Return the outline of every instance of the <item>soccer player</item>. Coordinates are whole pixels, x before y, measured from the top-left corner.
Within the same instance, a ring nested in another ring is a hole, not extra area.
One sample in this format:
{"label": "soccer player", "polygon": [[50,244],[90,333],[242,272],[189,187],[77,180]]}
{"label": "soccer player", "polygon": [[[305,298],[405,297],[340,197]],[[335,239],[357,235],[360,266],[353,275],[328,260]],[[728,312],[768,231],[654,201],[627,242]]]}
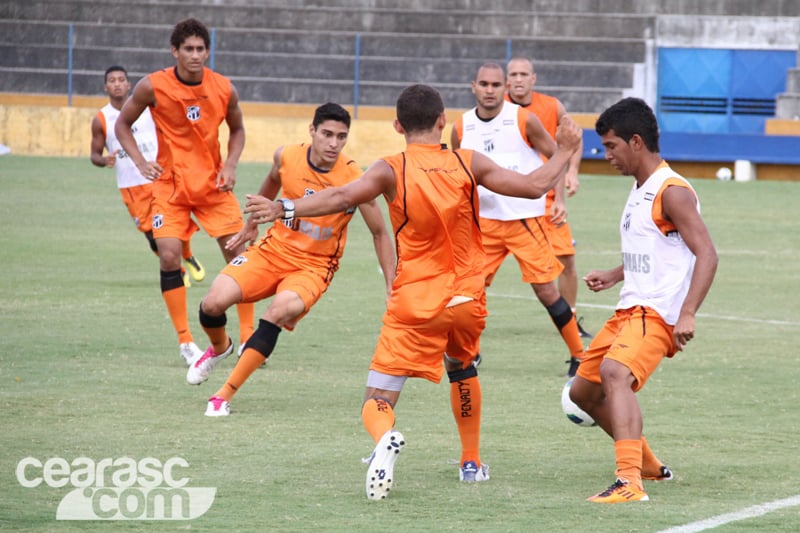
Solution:
{"label": "soccer player", "polygon": [[[545,214],[549,215],[540,219],[554,253],[564,268],[558,279],[558,289],[575,314],[578,285],[578,280],[575,259],[575,246],[568,221],[564,195],[572,196],[578,191],[579,185],[578,171],[582,154],[582,146],[574,154],[566,173],[564,187],[557,187],[548,191],[546,197]],[[551,136],[555,135],[558,122],[567,112],[562,102],[555,97],[538,92],[534,90],[537,80],[532,61],[528,58],[518,57],[510,59],[506,68],[506,99],[534,113]],[[593,336],[582,328],[581,319],[576,322],[581,338],[590,338]]]}
{"label": "soccer player", "polygon": [[[512,198],[480,187],[480,224],[486,256],[485,279],[488,287],[506,257],[512,253],[517,260],[524,282],[530,283],[536,296],[545,308],[566,344],[570,353],[567,375],[573,375],[584,350],[576,319],[570,305],[561,295],[555,282],[564,267],[556,257],[545,232],[545,198]],[[479,151],[501,166],[527,173],[542,165],[542,155],[549,157],[554,152],[555,143],[535,114],[505,100],[505,78],[503,68],[492,62],[480,66],[471,87],[478,104],[455,121],[451,134],[451,143],[454,148],[462,147]],[[555,186],[563,190],[563,175]]]}
{"label": "soccer player", "polygon": [[[319,193],[328,188],[344,185],[358,178],[362,172],[356,162],[342,153],[348,139],[351,117],[339,104],[327,103],[317,108],[309,128],[311,143],[281,146],[275,151],[271,168],[257,194],[273,200],[281,191],[286,211],[282,221],[275,223],[258,243],[229,263],[216,278],[200,305],[199,320],[211,343],[204,355],[190,366],[186,376],[189,384],[199,384],[205,381],[215,366],[232,352],[233,344],[225,331],[226,311],[232,304],[257,301],[274,296],[254,333],[247,342],[239,360],[225,383],[208,401],[206,416],[227,416],[230,412],[230,401],[248,378],[272,353],[282,328],[292,330],[324,294],[332,281],[345,247],[348,226],[357,206],[327,216],[299,218],[291,215],[292,200]],[[396,267],[394,248],[381,211],[374,198],[357,205],[373,237],[373,242],[389,294]],[[243,230],[232,238],[228,245],[234,247],[257,238],[258,225],[250,218]]]}
{"label": "soccer player", "polygon": [[609,270],[591,271],[583,278],[590,290],[598,292],[623,282],[615,313],[595,336],[571,386],[570,398],[595,420],[614,440],[616,460],[616,481],[607,489],[589,498],[591,502],[610,503],[648,500],[642,479],[672,480],[673,474],[652,452],[642,434],[642,414],[636,396],[664,358],[673,356],[695,336],[695,316],[713,281],[718,261],[716,250],[701,215],[697,195],[689,183],[670,168],[660,155],[658,125],[654,113],[643,100],[628,97],[606,109],[597,120],[595,128],[606,150],[605,157],[620,173],[635,178],[620,221],[622,264]]}
{"label": "soccer player", "polygon": [[480,425],[482,394],[475,359],[486,316],[483,253],[478,217],[478,184],[507,195],[540,197],[559,179],[581,136],[580,130],[568,117],[562,121],[557,135],[558,145],[547,164],[526,175],[504,169],[482,154],[469,150],[451,150],[439,143],[447,121],[441,96],[432,87],[416,84],[404,89],[397,100],[395,130],[405,136],[406,151],[376,161],[359,179],[343,187],[330,188],[297,200],[290,206],[258,196],[249,197],[244,211],[260,223],[287,216],[306,217],[343,212],[383,194],[395,234],[398,266],[379,338],[371,361],[362,413],[363,424],[376,444],[369,461],[365,487],[369,500],[385,499],[394,484],[394,464],[406,441],[395,428],[395,408],[406,379],[413,376],[438,383],[446,370],[450,383],[451,404],[462,444],[459,479],[467,483],[489,480],[489,470],[480,457]]}
{"label": "soccer player", "polygon": [[[92,133],[90,155],[91,162],[96,166],[114,168],[117,176],[117,184],[123,200],[137,229],[144,234],[153,252],[157,255],[158,251],[152,232],[151,216],[152,190],[152,181],[144,178],[122,149],[114,131],[116,121],[123,104],[127,98],[131,87],[125,67],[115,65],[107,68],[105,72],[104,89],[110,100],[97,114],[90,125]],[[134,136],[140,151],[148,157],[156,158],[158,148],[155,127],[148,109],[144,111],[134,125]],[[191,286],[190,275],[194,281],[199,282],[205,278],[205,269],[192,253],[189,240],[182,241],[182,257],[188,271],[182,270],[183,281],[187,287]]]}
{"label": "soccer player", "polygon": [[[131,96],[122,107],[115,129],[120,144],[144,177],[153,180],[152,225],[160,260],[160,278],[162,295],[178,336],[181,355],[193,362],[204,354],[194,343],[188,320],[186,290],[180,275],[180,256],[181,242],[187,240],[194,229],[193,215],[209,236],[216,239],[227,262],[243,251],[243,244],[234,250],[224,247],[230,237],[243,228],[243,221],[238,201],[233,193],[236,167],[245,143],[245,132],[236,89],[229,80],[205,67],[209,55],[210,35],[205,25],[194,19],[186,19],[175,26],[170,38],[172,54],[176,61],[175,66],[152,73],[137,83]],[[159,149],[157,159],[148,159],[139,149],[132,133],[134,122],[149,108],[157,128]],[[243,303],[238,306],[240,342],[244,343],[253,331],[253,304]],[[219,127],[223,120],[227,123],[229,134],[226,160],[222,160],[219,142]]]}

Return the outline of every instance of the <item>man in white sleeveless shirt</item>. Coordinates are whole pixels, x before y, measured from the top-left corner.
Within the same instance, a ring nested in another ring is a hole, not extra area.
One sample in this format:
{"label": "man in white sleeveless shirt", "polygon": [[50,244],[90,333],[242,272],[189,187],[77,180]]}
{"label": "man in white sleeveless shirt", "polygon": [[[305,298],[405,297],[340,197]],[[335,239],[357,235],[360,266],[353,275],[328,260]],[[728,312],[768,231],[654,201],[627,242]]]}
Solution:
{"label": "man in white sleeveless shirt", "polygon": [[[560,295],[556,281],[564,268],[551,246],[545,232],[543,219],[546,215],[546,201],[544,196],[537,199],[515,198],[498,194],[478,186],[480,205],[480,226],[486,257],[484,272],[488,287],[506,257],[511,254],[517,259],[524,282],[530,283],[536,296],[545,308],[566,344],[570,353],[567,375],[573,376],[585,349],[571,305]],[[457,119],[452,129],[451,142],[453,149],[460,147],[472,149],[487,156],[502,167],[523,173],[529,173],[543,164],[541,154],[549,158],[555,150],[555,142],[535,114],[511,102],[505,101],[505,75],[502,67],[494,63],[486,63],[480,67],[472,84],[472,89],[477,105]],[[563,175],[557,186],[563,191],[564,181]]]}
{"label": "man in white sleeveless shirt", "polygon": [[588,499],[597,503],[616,503],[648,500],[642,480],[671,480],[673,474],[651,451],[642,433],[642,414],[635,393],[641,389],[663,359],[681,351],[695,335],[695,316],[713,281],[718,261],[716,250],[702,217],[696,193],[688,182],[672,170],[660,156],[658,125],[654,113],[643,100],[628,97],[607,109],[598,118],[595,129],[601,137],[607,159],[621,174],[635,178],[620,221],[622,263],[614,269],[590,272],[583,278],[590,290],[597,292],[623,282],[616,310],[589,346],[571,388],[571,398],[615,440],[616,481],[607,489]]}
{"label": "man in white sleeveless shirt", "polygon": [[[153,181],[143,177],[133,162],[128,158],[117,139],[114,128],[122,106],[127,98],[131,88],[126,71],[123,67],[115,65],[106,69],[105,76],[104,89],[110,100],[95,116],[91,125],[92,134],[90,158],[94,166],[114,168],[116,173],[118,187],[125,205],[137,229],[144,234],[153,252],[157,254],[157,248],[152,233],[151,206]],[[158,149],[156,129],[148,108],[134,124],[134,136],[140,150],[148,160],[155,160]],[[187,269],[182,269],[184,285],[191,286],[190,276],[197,283],[205,278],[205,269],[192,253],[190,244],[187,240],[182,247],[182,256]],[[203,354],[199,347],[187,345],[180,347],[180,352],[187,364]]]}

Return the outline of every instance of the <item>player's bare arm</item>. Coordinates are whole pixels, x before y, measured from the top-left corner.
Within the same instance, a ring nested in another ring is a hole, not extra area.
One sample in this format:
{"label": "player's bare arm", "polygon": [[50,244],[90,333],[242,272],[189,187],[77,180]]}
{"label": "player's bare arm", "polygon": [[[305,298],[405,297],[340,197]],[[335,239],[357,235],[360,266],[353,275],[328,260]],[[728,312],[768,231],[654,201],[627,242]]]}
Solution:
{"label": "player's bare arm", "polygon": [[[395,183],[394,173],[389,165],[383,160],[379,160],[371,165],[359,179],[341,187],[328,188],[306,197],[294,200],[296,217],[312,217],[341,212],[374,199],[382,194],[390,201],[394,193]],[[262,196],[248,195],[244,213],[254,215],[254,219],[259,223],[271,222],[284,215],[283,206]]]}
{"label": "player's bare arm", "polygon": [[618,265],[620,266],[607,270],[593,270],[583,277],[583,279],[586,283],[588,288],[594,292],[597,292],[608,289],[620,282],[624,280],[624,274],[623,265]]}
{"label": "player's bare arm", "polygon": [[[583,146],[582,138],[577,149],[570,161],[570,164],[565,176],[565,188],[566,196],[570,197],[577,193],[580,185],[578,176],[580,163],[582,158]],[[557,115],[559,122],[568,114],[562,102],[558,99],[557,104]]]}
{"label": "player's bare arm", "polygon": [[581,129],[572,121],[568,119],[559,127],[557,134],[557,148],[548,161],[542,166],[526,175],[526,179],[520,179],[521,175],[513,171],[505,169],[497,165],[489,158],[477,152],[473,154],[471,169],[479,184],[495,192],[510,196],[533,198],[540,197],[553,187],[562,176],[565,168],[580,139]]}
{"label": "player's bare arm", "polygon": [[95,166],[102,167],[113,167],[116,162],[116,153],[112,153],[105,156],[103,154],[105,146],[105,136],[100,119],[96,116],[91,123],[91,130],[92,134],[90,150],[90,157],[91,161]]}
{"label": "player's bare arm", "polygon": [[380,267],[385,279],[386,292],[387,298],[390,294],[396,271],[396,260],[395,249],[389,232],[388,232],[382,212],[378,205],[375,199],[359,205],[359,211],[372,235],[373,243]]}
{"label": "player's bare arm", "polygon": [[235,172],[245,144],[245,133],[243,116],[238,99],[238,93],[235,87],[231,84],[231,93],[225,120],[229,129],[229,138],[227,148],[227,157],[219,174],[218,174],[216,186],[222,191],[232,191],[236,182]]}
{"label": "player's bare arm", "polygon": [[450,141],[450,145],[451,149],[456,150],[454,149],[460,148],[460,139],[457,132],[455,124],[454,125],[451,131]]}
{"label": "player's bare arm", "polygon": [[534,113],[528,112],[525,124],[526,128],[526,136],[528,141],[535,150],[549,158],[556,151],[556,142],[545,129],[540,120]]}
{"label": "player's bare arm", "polygon": [[688,293],[682,305],[673,333],[678,349],[682,350],[695,334],[695,315],[706,296],[714,279],[718,263],[718,255],[708,230],[701,216],[696,209],[696,197],[688,188],[677,186],[669,186],[662,193],[663,215],[673,223],[687,246],[696,257],[694,269]]}
{"label": "player's bare arm", "polygon": [[[280,177],[281,157],[283,150],[283,145],[274,151],[272,166],[259,188],[257,195],[273,201],[278,195],[282,186]],[[245,220],[243,228],[229,239],[224,247],[228,250],[233,250],[246,243],[253,244],[259,235],[258,224],[252,214]]]}
{"label": "player's bare arm", "polygon": [[140,151],[132,132],[132,126],[147,107],[156,104],[153,88],[149,78],[145,77],[137,83],[131,96],[125,103],[116,122],[115,131],[117,138],[125,152],[131,159],[145,179],[155,180],[162,174],[163,168],[155,161],[146,161]]}

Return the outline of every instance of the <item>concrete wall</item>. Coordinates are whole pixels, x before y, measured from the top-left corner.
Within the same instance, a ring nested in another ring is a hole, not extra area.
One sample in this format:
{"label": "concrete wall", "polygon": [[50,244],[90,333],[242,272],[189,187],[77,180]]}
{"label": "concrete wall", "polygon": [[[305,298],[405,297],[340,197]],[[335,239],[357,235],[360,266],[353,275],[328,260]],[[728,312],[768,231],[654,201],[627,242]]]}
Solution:
{"label": "concrete wall", "polygon": [[[14,154],[29,155],[86,157],[88,163],[91,135],[90,124],[96,113],[108,100],[101,97],[77,97],[69,107],[64,96],[38,96],[0,94],[0,143],[9,146]],[[254,162],[271,162],[274,150],[282,144],[304,142],[309,139],[308,128],[316,105],[265,104],[245,102],[241,104],[244,116],[247,140],[241,161]],[[353,120],[346,152],[364,168],[380,157],[402,151],[405,145],[403,137],[393,130],[394,108],[364,107],[359,110],[359,118]],[[573,117],[583,127],[592,128],[597,116],[590,114],[578,114]],[[450,124],[462,113],[464,109],[451,109],[447,111]],[[225,147],[228,132],[223,125],[221,138]],[[445,130],[443,142],[449,143],[450,127]]]}

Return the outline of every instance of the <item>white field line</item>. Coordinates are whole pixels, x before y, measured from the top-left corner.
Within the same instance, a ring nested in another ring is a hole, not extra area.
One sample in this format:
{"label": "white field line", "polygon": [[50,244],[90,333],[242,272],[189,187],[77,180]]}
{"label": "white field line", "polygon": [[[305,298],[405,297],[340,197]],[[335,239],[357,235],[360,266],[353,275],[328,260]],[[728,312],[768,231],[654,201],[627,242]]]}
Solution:
{"label": "white field line", "polygon": [[[800,321],[775,320],[767,319],[760,319],[749,317],[742,317],[702,313],[698,313],[696,317],[718,320],[763,324],[800,327]],[[487,297],[492,298],[500,297],[498,298],[518,299],[538,301],[535,296],[503,294],[495,293],[487,291]],[[588,303],[578,302],[577,306],[580,308],[587,308],[604,309],[613,311],[616,306],[608,305],[592,304]]]}
{"label": "white field line", "polygon": [[[776,510],[800,505],[800,495],[757,505],[695,522],[662,530],[657,533],[695,533],[718,527],[733,522],[761,516]],[[757,528],[757,523],[753,525]]]}

